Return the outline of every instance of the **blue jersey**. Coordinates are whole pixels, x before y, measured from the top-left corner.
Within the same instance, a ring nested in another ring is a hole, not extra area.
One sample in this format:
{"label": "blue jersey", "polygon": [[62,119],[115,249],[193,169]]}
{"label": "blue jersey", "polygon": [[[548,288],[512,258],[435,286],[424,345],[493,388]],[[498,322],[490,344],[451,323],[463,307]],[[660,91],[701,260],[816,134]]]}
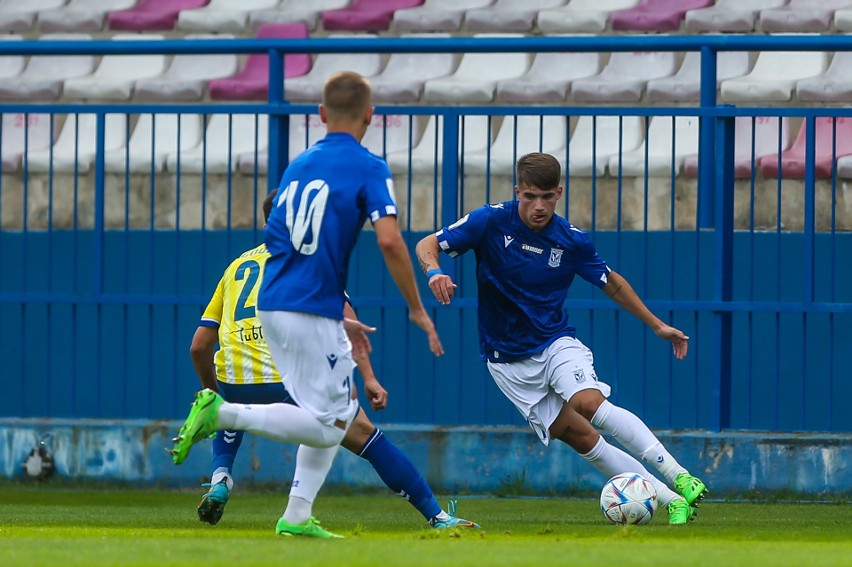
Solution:
{"label": "blue jersey", "polygon": [[349,257],[367,217],[373,222],[384,216],[397,214],[391,174],[385,161],[369,152],[348,133],[330,133],[325,137],[294,159],[284,173],[265,231],[265,240],[270,256],[266,264],[257,306],[260,310],[296,311],[337,319],[343,319],[344,291],[347,280]]}
{"label": "blue jersey", "polygon": [[524,359],[541,352],[559,337],[575,335],[575,328],[570,324],[564,306],[567,292],[576,274],[599,287],[606,285],[609,268],[597,253],[588,235],[558,215],[541,231],[535,232],[528,228],[519,217],[517,201],[509,201],[476,209],[436,234],[441,249],[452,257],[474,249],[477,261],[478,305],[478,325],[482,357],[493,362],[510,362]]}

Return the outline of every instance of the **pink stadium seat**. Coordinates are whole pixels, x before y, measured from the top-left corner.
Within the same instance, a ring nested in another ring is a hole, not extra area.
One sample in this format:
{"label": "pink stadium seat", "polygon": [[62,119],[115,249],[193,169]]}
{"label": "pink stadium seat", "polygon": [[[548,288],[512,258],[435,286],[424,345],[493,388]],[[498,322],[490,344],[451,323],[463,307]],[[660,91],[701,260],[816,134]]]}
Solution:
{"label": "pink stadium seat", "polygon": [[324,12],[321,17],[325,30],[377,31],[389,29],[390,23],[394,13],[397,9],[409,8],[421,5],[424,0],[355,0],[350,6],[343,9]]}
{"label": "pink stadium seat", "polygon": [[611,25],[613,30],[652,31],[677,31],[687,11],[707,7],[713,4],[713,0],[643,0],[634,8],[613,12],[611,16]]}
{"label": "pink stadium seat", "polygon": [[[815,172],[817,177],[824,178],[831,178],[833,161],[838,157],[852,154],[852,118],[836,118],[836,139],[833,125],[833,117],[816,117],[815,144]],[[796,177],[804,177],[805,169],[806,132],[804,121],[791,148],[781,153],[781,173],[785,178]],[[778,153],[767,155],[760,159],[759,166],[762,173],[765,177],[778,177]],[[836,140],[835,155],[831,155],[835,138]]]}
{"label": "pink stadium seat", "polygon": [[[212,80],[209,84],[210,99],[221,100],[261,100],[266,99],[268,92],[269,68],[268,55],[253,54],[248,56],[244,68],[235,75],[225,78]],[[259,28],[256,37],[260,39],[271,38],[284,38],[303,39],[308,37],[308,29],[304,23],[289,23],[287,24],[265,24]],[[306,54],[286,54],[284,58],[284,66],[285,78],[304,76],[312,67],[310,55]]]}
{"label": "pink stadium seat", "polygon": [[[752,152],[754,153],[754,164],[759,164],[762,157],[769,155],[774,155],[777,163],[777,153],[779,149],[779,117],[771,117],[763,116],[754,118],[754,125],[751,117],[737,117],[735,124],[735,178],[747,178],[751,176]],[[780,148],[782,152],[790,146],[790,129],[788,117],[781,117]],[[698,155],[686,157],[684,164],[684,171],[686,175],[693,178],[698,176]]]}
{"label": "pink stadium seat", "polygon": [[198,8],[206,5],[209,0],[140,0],[136,6],[127,10],[109,13],[108,17],[109,29],[142,31],[153,30],[172,30],[181,10]]}

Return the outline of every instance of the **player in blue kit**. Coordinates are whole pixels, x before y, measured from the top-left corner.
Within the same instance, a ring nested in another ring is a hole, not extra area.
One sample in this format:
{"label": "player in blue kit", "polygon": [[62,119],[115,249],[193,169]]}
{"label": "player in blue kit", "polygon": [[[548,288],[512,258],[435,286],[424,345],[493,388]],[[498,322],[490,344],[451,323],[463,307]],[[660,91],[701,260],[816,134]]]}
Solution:
{"label": "player in blue kit", "polygon": [[283,441],[301,444],[297,453],[297,474],[292,483],[288,504],[276,527],[276,534],[327,538],[340,537],[322,528],[312,515],[312,504],[329,471],[339,445],[359,410],[352,374],[355,364],[343,320],[344,291],[350,255],[365,221],[371,220],[378,244],[390,272],[408,306],[410,320],[426,332],[431,352],[439,357],[444,351],[433,323],[421,302],[407,248],[399,228],[391,174],[385,161],[371,153],[359,143],[373,117],[370,84],[357,73],[343,71],[332,75],[324,84],[320,116],[328,129],[325,137],[295,158],[284,172],[265,233],[265,241],[269,253],[258,298],[257,310],[274,364],[296,405],[277,403],[265,405],[228,403],[209,388],[198,393],[188,416],[173,444],[173,462],[183,463],[192,445],[222,429],[248,431]]}
{"label": "player in blue kit", "polygon": [[[518,159],[516,201],[487,205],[471,212],[453,224],[419,241],[415,251],[435,297],[442,305],[451,303],[456,285],[441,269],[438,258],[441,250],[453,257],[471,250],[476,253],[478,294],[478,326],[481,354],[494,381],[527,420],[545,446],[554,438],[564,441],[609,478],[622,472],[639,472],[655,486],[660,503],[668,508],[670,524],[686,524],[695,514],[697,505],[707,492],[704,482],[693,476],[672,457],[646,425],[634,414],[607,401],[611,388],[599,380],[594,369],[592,352],[577,339],[563,307],[569,286],[577,275],[603,290],[614,301],[654,330],[657,336],[672,343],[674,356],[681,361],[687,354],[688,338],[683,332],[662,322],[647,308],[624,277],[611,270],[599,256],[587,234],[554,212],[562,193],[560,164],[553,156],[534,152]],[[677,493],[650,474],[638,460],[605,441],[596,429],[609,433],[631,452],[652,465],[673,485]]]}
{"label": "player in blue kit", "polygon": [[[228,401],[239,403],[261,403],[292,402],[272,362],[262,326],[256,315],[257,297],[268,254],[264,244],[240,254],[225,270],[194,334],[190,351],[194,367],[203,386],[218,392]],[[340,445],[368,461],[388,487],[415,507],[434,528],[468,527],[477,528],[477,524],[455,516],[455,502],[451,501],[449,514],[442,509],[429,486],[408,457],[369,420],[364,410],[360,409]],[[232,469],[243,438],[243,431],[219,431],[213,441],[213,468],[209,490],[203,497],[197,509],[199,520],[216,525],[222,516],[234,485]],[[388,393],[377,380],[370,362],[368,347],[353,351],[367,397],[374,411],[387,406]],[[344,315],[356,334],[376,330],[359,324],[353,307],[347,302],[344,306]],[[277,191],[273,190],[263,202],[264,220],[268,219]]]}

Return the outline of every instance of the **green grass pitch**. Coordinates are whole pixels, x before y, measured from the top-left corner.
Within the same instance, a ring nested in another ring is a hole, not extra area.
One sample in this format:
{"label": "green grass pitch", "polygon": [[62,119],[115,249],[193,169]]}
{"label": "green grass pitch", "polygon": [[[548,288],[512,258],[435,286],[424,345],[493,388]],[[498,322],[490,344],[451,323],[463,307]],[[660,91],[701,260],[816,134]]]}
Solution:
{"label": "green grass pitch", "polygon": [[321,494],[314,511],[326,527],[346,536],[345,540],[326,541],[274,536],[274,526],[286,502],[286,494],[235,492],[218,527],[199,523],[194,510],[201,494],[173,491],[108,488],[103,490],[7,484],[0,487],[0,566],[132,566],[310,566],[479,566],[568,565],[577,566],[700,565],[797,566],[828,565],[835,567],[852,565],[852,507],[849,503],[807,504],[704,502],[697,520],[686,527],[670,527],[664,510],[647,526],[609,526],[594,500],[461,497],[458,514],[481,523],[484,529],[449,532],[433,531],[411,507],[393,495],[350,496]]}

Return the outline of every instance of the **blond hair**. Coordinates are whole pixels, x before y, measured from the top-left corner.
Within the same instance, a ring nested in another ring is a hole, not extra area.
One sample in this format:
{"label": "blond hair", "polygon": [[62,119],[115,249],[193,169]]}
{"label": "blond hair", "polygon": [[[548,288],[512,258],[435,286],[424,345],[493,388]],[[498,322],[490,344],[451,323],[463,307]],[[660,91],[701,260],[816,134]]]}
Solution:
{"label": "blond hair", "polygon": [[331,120],[335,119],[356,120],[361,119],[366,111],[371,108],[371,88],[369,82],[358,73],[350,71],[340,71],[328,78],[324,84],[323,91],[322,104]]}

